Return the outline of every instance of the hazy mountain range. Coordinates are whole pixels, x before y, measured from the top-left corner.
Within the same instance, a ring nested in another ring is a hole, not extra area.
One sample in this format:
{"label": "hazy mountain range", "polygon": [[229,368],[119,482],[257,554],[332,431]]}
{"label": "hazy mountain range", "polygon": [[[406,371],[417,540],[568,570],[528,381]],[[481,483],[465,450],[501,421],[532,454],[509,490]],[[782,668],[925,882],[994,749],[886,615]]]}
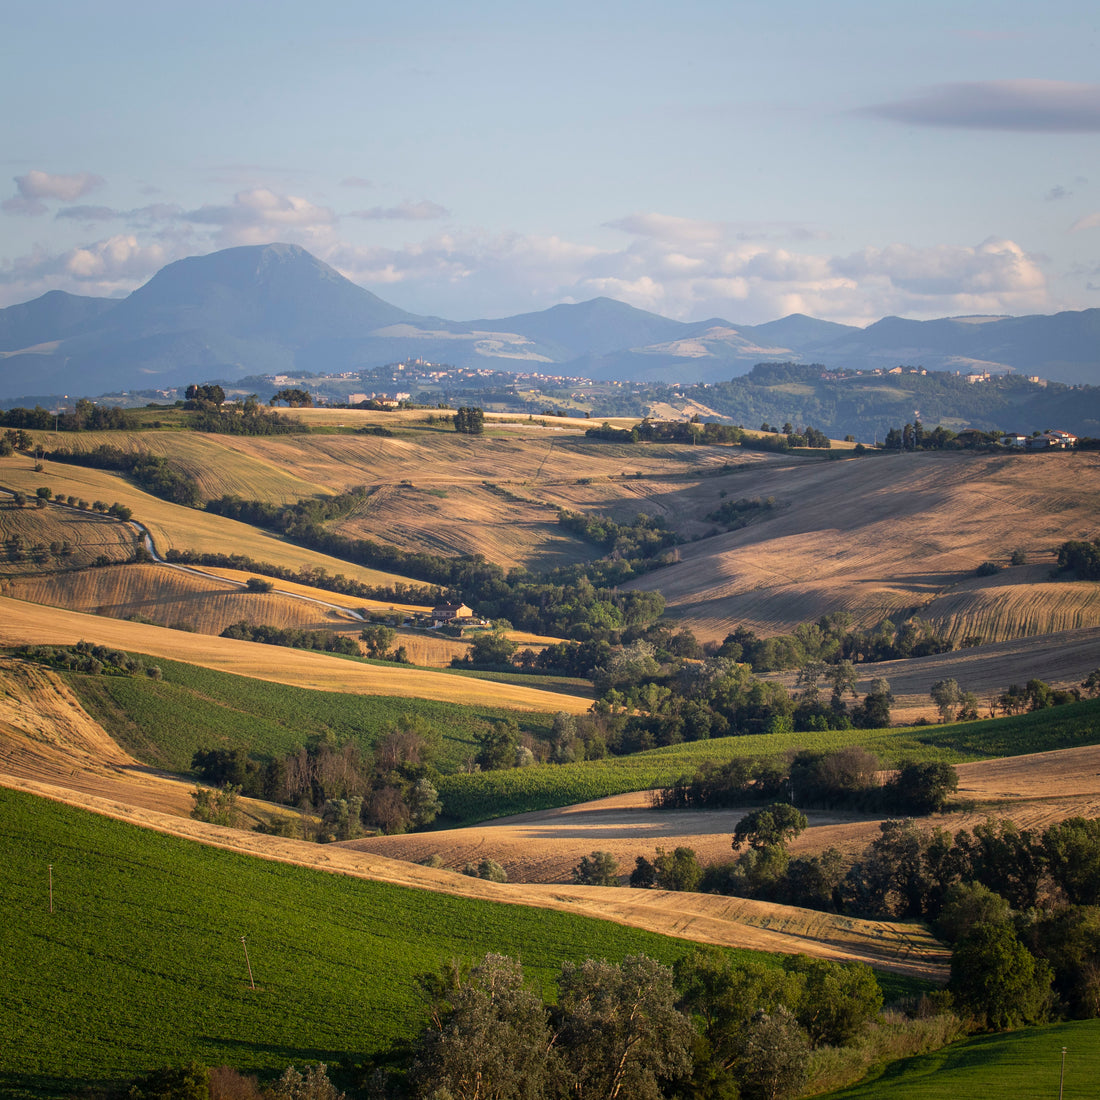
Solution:
{"label": "hazy mountain range", "polygon": [[937,370],[1006,369],[1068,383],[1100,383],[1100,309],[1027,317],[977,317],[915,322],[890,316],[864,329],[796,315],[753,327],[717,318],[692,323],[679,322],[606,298],[511,317],[458,322],[408,313],[357,286],[298,246],[274,244],[230,249],[169,264],[125,299],[79,297],[58,291],[0,311],[0,399],[88,395],[305,370],[319,372],[360,370],[414,356],[455,365],[627,380],[696,382],[729,380],[763,361],[795,361],[861,369],[910,364]]}

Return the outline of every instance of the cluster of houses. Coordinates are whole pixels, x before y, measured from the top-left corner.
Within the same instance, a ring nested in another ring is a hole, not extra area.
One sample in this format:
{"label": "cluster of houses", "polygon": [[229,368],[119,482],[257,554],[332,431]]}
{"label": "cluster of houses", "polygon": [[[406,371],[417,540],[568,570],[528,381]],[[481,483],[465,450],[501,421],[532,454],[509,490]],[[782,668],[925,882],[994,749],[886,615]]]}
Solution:
{"label": "cluster of houses", "polygon": [[1001,442],[1004,446],[1028,450],[1065,450],[1074,448],[1078,442],[1078,437],[1071,433],[1059,430],[1049,430],[1033,435],[1026,435],[1018,433],[1008,434],[1002,437]]}

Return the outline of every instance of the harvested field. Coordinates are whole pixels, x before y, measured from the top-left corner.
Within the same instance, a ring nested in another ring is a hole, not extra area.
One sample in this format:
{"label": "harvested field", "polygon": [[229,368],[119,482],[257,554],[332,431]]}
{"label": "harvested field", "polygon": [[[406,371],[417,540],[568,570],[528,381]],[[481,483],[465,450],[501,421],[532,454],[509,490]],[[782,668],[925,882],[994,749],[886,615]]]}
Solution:
{"label": "harvested field", "polygon": [[[941,680],[954,678],[963,690],[974,692],[978,696],[980,713],[988,714],[992,697],[1000,694],[1012,683],[1021,685],[1036,677],[1058,688],[1078,688],[1092,670],[1100,666],[1100,627],[1094,626],[1035,637],[1022,638],[927,657],[857,665],[857,689],[865,694],[875,678],[884,677],[889,681],[896,701],[891,711],[894,725],[905,725],[923,718],[939,722],[938,712],[929,695],[932,685]],[[765,678],[778,680],[793,691],[798,672],[790,671],[780,674],[770,674]]]}
{"label": "harvested field", "polygon": [[226,436],[180,431],[154,431],[133,432],[101,432],[45,433],[42,437],[46,450],[60,449],[76,452],[92,451],[101,446],[112,447],[127,453],[144,454],[170,459],[172,465],[196,484],[203,499],[209,499],[232,493],[246,499],[258,499],[283,504],[310,497],[330,495],[331,490],[324,485],[303,480],[289,467],[282,467],[225,446]]}
{"label": "harvested field", "polygon": [[[134,530],[114,517],[74,507],[51,505],[41,508],[32,505],[22,508],[16,507],[9,496],[0,491],[0,542],[4,543],[0,556],[0,578],[45,574],[52,571],[86,568],[99,559],[117,562],[130,561],[134,555]],[[51,544],[56,544],[59,553],[50,551]]]}
{"label": "harvested field", "polygon": [[[424,605],[382,601],[342,594],[323,588],[298,583],[274,577],[265,577],[273,586],[274,591],[287,593],[326,603],[335,604],[353,611],[364,609],[381,612],[396,611],[408,615],[429,613],[431,605]],[[193,569],[203,573],[242,583],[257,575],[246,571],[221,567],[201,566]]]}
{"label": "harvested field", "polygon": [[[686,621],[701,638],[719,640],[738,625],[762,634],[783,633],[833,610],[848,610],[857,624],[872,625],[883,618],[935,611],[935,601],[951,599],[950,614],[975,616],[991,639],[1041,633],[1064,626],[1083,590],[1067,596],[1059,582],[1041,585],[1032,596],[1033,568],[1010,569],[979,582],[974,570],[986,560],[1006,565],[1012,551],[1021,548],[1034,568],[1050,569],[1056,547],[1068,538],[1093,538],[1100,515],[1100,456],[1086,452],[1044,455],[909,454],[840,462],[772,463],[714,480],[732,497],[775,496],[777,511],[747,527],[679,548],[680,562],[632,584],[662,591],[672,614]],[[1079,621],[1091,623],[1097,612],[1091,595],[1080,607]]]}
{"label": "harvested field", "polygon": [[150,530],[160,555],[171,549],[216,553],[241,553],[257,561],[275,564],[296,570],[304,566],[326,569],[330,575],[341,574],[370,585],[391,586],[399,583],[415,585],[421,583],[409,578],[363,567],[295,546],[249,525],[198,510],[171,504],[141,490],[111,472],[47,462],[43,471],[35,474],[32,462],[24,456],[15,455],[0,459],[0,483],[33,495],[36,486],[47,485],[56,494],[73,495],[83,499],[119,502],[131,508],[134,518]]}
{"label": "harvested field", "polygon": [[425,699],[547,713],[563,710],[580,714],[588,709],[591,700],[509,683],[502,683],[395,665],[372,665],[324,654],[169,630],[156,626],[104,618],[0,597],[0,646],[31,644],[73,644],[81,640],[275,682],[322,690]]}
{"label": "harvested field", "polygon": [[230,582],[159,564],[133,564],[11,581],[5,594],[13,598],[118,619],[138,618],[162,625],[216,636],[232,624],[243,620],[253,624],[309,630],[337,630],[357,636],[362,626],[348,615],[278,593],[248,593]]}
{"label": "harvested field", "polygon": [[[569,883],[573,866],[594,850],[611,851],[624,875],[633,868],[635,856],[652,857],[656,848],[692,847],[703,864],[733,860],[730,843],[737,822],[750,807],[702,811],[656,811],[650,806],[648,792],[636,792],[565,808],[500,818],[470,828],[350,841],[344,845],[414,862],[438,854],[446,866],[457,869],[488,856],[504,865],[512,882]],[[959,800],[974,803],[974,809],[922,819],[927,828],[970,829],[991,815],[1013,819],[1021,828],[1042,828],[1071,816],[1100,817],[1100,745],[956,765],[960,779]],[[807,810],[809,828],[789,846],[793,854],[818,853],[832,846],[854,857],[878,835],[881,817]]]}
{"label": "harvested field", "polygon": [[546,429],[523,422],[481,437],[462,436],[448,429],[424,427],[396,437],[333,435],[329,436],[233,438],[226,444],[263,461],[297,470],[305,479],[343,490],[364,484],[373,490],[365,505],[332,528],[351,537],[380,539],[405,548],[446,555],[476,553],[505,566],[522,565],[542,569],[589,559],[600,552],[557,526],[557,508],[599,512],[627,522],[640,512],[674,519],[675,502],[669,500],[669,478],[688,487],[725,466],[767,464],[769,456],[725,447],[666,445],[639,446],[593,443],[571,428]]}

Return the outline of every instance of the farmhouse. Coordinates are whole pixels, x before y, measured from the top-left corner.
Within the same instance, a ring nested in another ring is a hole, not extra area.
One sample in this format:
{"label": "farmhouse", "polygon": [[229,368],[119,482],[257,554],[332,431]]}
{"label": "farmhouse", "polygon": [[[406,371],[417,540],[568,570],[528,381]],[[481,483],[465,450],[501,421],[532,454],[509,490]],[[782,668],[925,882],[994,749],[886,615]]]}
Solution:
{"label": "farmhouse", "polygon": [[473,610],[463,603],[445,602],[435,606],[432,611],[431,617],[434,624],[438,625],[455,621],[455,620],[473,618],[474,614]]}

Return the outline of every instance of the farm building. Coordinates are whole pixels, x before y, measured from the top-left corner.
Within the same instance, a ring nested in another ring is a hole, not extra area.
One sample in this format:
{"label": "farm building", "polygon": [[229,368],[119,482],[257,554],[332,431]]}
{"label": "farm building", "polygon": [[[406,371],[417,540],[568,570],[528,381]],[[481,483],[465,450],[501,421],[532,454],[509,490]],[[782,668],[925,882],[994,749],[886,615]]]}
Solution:
{"label": "farm building", "polygon": [[431,616],[433,623],[437,625],[463,619],[474,618],[474,611],[463,603],[446,602],[437,605],[433,608]]}

